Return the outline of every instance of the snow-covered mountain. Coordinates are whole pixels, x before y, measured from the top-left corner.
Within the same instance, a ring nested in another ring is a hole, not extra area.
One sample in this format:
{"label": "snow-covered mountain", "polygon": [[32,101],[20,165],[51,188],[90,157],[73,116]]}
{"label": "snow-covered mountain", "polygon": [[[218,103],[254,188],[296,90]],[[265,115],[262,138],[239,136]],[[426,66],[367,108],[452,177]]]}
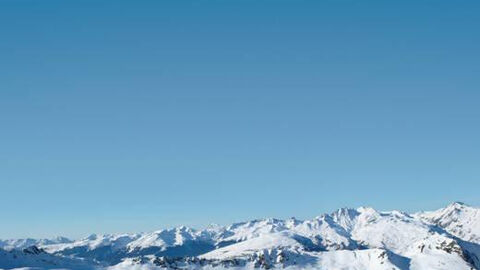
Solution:
{"label": "snow-covered mountain", "polygon": [[42,246],[58,244],[64,244],[73,242],[73,241],[67,238],[63,237],[55,237],[57,238],[49,239],[33,239],[29,238],[23,239],[14,239],[0,240],[0,248],[6,250],[18,249],[22,249],[27,248],[33,246]]}
{"label": "snow-covered mountain", "polygon": [[425,221],[438,225],[452,234],[466,241],[480,243],[480,209],[476,208],[470,207],[460,202],[455,202],[444,208],[436,211],[419,213],[416,215]]}
{"label": "snow-covered mountain", "polygon": [[47,253],[42,249],[33,246],[28,248],[7,250],[0,249],[0,268],[9,269],[23,268],[32,269],[60,269],[60,268],[73,270],[94,269],[96,263],[88,260],[74,258],[70,258]]}
{"label": "snow-covered mountain", "polygon": [[28,267],[82,269],[92,269],[107,268],[111,270],[128,269],[171,269],[252,268],[269,268],[284,267],[304,269],[309,268],[330,270],[337,269],[380,269],[421,270],[480,269],[480,209],[459,203],[454,203],[436,211],[411,214],[398,211],[382,212],[366,207],[355,209],[342,208],[330,214],[324,214],[310,220],[298,220],[293,218],[285,220],[273,219],[264,219],[232,224],[228,226],[211,226],[203,230],[181,227],[138,234],[94,235],[74,241],[63,238],[48,240],[39,240],[29,239],[0,241],[0,268]]}

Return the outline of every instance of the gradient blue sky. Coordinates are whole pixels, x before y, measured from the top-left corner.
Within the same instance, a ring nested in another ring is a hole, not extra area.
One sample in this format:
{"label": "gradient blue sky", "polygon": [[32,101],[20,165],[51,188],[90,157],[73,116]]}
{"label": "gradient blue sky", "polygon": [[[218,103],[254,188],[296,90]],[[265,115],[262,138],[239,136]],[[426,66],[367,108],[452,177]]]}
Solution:
{"label": "gradient blue sky", "polygon": [[408,211],[438,208],[456,200],[480,206],[480,1],[269,1],[257,0],[205,1],[43,1],[3,0],[0,4],[0,197],[1,211],[0,238],[65,236],[78,237],[92,233],[146,231],[183,224],[200,227],[213,222],[221,224],[261,217],[290,217],[307,218],[345,206],[369,205],[383,210],[396,209]]}

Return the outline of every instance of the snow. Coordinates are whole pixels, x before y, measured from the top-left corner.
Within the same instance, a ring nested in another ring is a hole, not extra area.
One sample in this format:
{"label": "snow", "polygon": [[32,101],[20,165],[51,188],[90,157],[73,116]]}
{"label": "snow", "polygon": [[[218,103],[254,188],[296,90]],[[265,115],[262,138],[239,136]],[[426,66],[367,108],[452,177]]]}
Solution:
{"label": "snow", "polygon": [[36,254],[31,254],[18,250],[4,251],[6,250],[0,250],[0,268],[8,269],[17,268],[23,268],[58,269],[62,268],[74,270],[93,270],[96,265],[91,262],[84,261],[79,259],[56,256],[43,252]]}
{"label": "snow", "polygon": [[471,266],[460,257],[455,254],[450,254],[433,249],[428,249],[421,253],[417,253],[411,257],[410,270],[447,270],[451,269],[460,270],[472,270]]}
{"label": "snow", "polygon": [[250,239],[239,243],[215,250],[206,254],[200,256],[201,258],[210,259],[219,259],[219,260],[232,258],[243,257],[257,252],[262,250],[266,250],[279,249],[286,248],[296,250],[301,250],[302,246],[298,242],[293,239],[290,234],[285,232],[279,233],[265,234],[261,236]]}
{"label": "snow", "polygon": [[379,213],[372,209],[359,209],[359,214],[356,218],[356,222],[352,231],[352,238],[355,240],[374,248],[385,248],[399,254],[405,254],[410,249],[411,244],[429,236],[431,231],[430,226],[407,215],[397,212],[387,212]]}
{"label": "snow", "polygon": [[130,243],[136,239],[137,239],[141,236],[137,234],[116,234],[99,235],[93,234],[80,240],[69,243],[55,244],[45,245],[39,244],[39,246],[43,248],[47,251],[51,253],[61,252],[61,251],[80,247],[84,247],[88,250],[94,250],[106,246],[110,247],[115,250],[121,249],[126,247]]}
{"label": "snow", "polygon": [[168,247],[181,245],[187,241],[192,240],[198,239],[198,233],[193,229],[182,226],[182,227],[164,230],[154,231],[156,232],[146,234],[131,242],[127,246],[128,250],[141,249],[152,247]]}
{"label": "snow", "polygon": [[338,269],[347,270],[396,270],[401,269],[391,262],[386,255],[385,251],[380,249],[369,249],[371,250],[348,251],[342,251],[324,252],[319,256],[318,265],[317,263],[319,269],[330,269],[334,270]]}
{"label": "snow", "polygon": [[33,239],[29,238],[23,239],[16,239],[0,240],[0,248],[5,250],[20,249],[26,248],[35,245],[39,246],[40,245],[48,245],[61,244],[70,243],[74,241],[64,237],[54,237],[56,238],[48,239]]}
{"label": "snow", "polygon": [[480,209],[471,207],[459,202],[455,202],[445,208],[435,211],[418,213],[416,216],[426,221],[437,225],[443,228],[450,233],[466,241],[472,242],[480,244]]}

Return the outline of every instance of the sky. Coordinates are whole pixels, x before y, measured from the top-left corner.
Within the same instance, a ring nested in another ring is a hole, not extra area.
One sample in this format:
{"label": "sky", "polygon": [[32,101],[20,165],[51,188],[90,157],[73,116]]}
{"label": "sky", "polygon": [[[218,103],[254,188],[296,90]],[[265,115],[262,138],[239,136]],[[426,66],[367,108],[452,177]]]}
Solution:
{"label": "sky", "polygon": [[199,228],[211,223],[223,224],[266,217],[307,219],[343,207],[371,206],[380,210],[398,209],[403,211],[434,210],[457,200],[480,207],[480,29],[480,1],[410,1],[288,0],[104,1],[2,0],[0,4],[0,199],[1,211],[0,238],[67,236],[77,238],[93,233],[138,232],[183,225]]}

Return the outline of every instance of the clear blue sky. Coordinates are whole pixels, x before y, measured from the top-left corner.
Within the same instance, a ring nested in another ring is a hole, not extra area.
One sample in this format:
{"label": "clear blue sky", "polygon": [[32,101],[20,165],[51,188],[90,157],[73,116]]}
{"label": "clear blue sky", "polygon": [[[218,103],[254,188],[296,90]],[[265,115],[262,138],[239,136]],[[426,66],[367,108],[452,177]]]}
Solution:
{"label": "clear blue sky", "polygon": [[261,217],[289,217],[308,218],[345,206],[369,205],[383,210],[396,209],[408,211],[438,208],[456,200],[480,206],[480,1],[322,1],[266,0],[124,1],[43,1],[3,0],[0,4],[0,199],[1,209],[0,238],[64,235],[77,238],[92,233],[146,231],[183,224],[200,227],[213,222],[221,224]]}

